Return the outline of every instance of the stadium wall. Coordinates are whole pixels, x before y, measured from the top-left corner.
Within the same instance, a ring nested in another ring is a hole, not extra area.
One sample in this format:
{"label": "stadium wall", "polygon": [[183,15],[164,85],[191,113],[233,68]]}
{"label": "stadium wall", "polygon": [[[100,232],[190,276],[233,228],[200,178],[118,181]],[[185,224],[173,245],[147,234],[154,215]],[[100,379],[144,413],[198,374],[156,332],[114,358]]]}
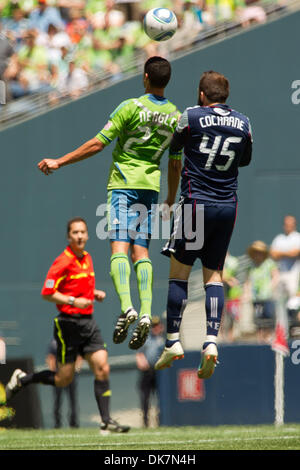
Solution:
{"label": "stadium wall", "polygon": [[[119,312],[119,305],[109,274],[109,242],[97,239],[96,230],[100,217],[96,215],[97,206],[106,202],[106,183],[111,160],[112,145],[93,158],[73,166],[67,167],[48,177],[38,171],[37,164],[42,158],[59,156],[73,149],[96,134],[104,125],[110,112],[123,100],[143,93],[142,76],[137,76],[5,130],[0,133],[2,160],[1,183],[2,247],[0,285],[1,298],[0,333],[6,340],[8,357],[32,356],[36,365],[44,362],[47,344],[51,337],[55,308],[41,299],[40,292],[47,270],[54,259],[65,247],[66,220],[77,215],[85,217],[88,223],[90,237],[87,248],[94,258],[97,286],[107,292],[107,298],[103,304],[96,307],[95,315],[107,342],[110,355],[129,354],[127,343],[117,346],[112,343],[112,326]],[[293,213],[299,218],[298,190],[300,177],[297,140],[300,106],[292,103],[292,83],[300,78],[297,59],[300,12],[297,12],[265,25],[257,27],[173,61],[173,75],[166,94],[181,110],[196,103],[199,78],[203,71],[213,69],[220,71],[229,78],[231,85],[230,105],[248,115],[252,123],[255,143],[252,165],[240,170],[239,208],[236,226],[231,245],[231,252],[239,256],[254,239],[264,239],[268,244],[281,229],[283,215]],[[154,269],[154,290],[153,313],[160,314],[165,310],[168,272],[168,261],[159,254],[163,240],[152,240],[151,251]],[[164,200],[166,193],[166,179],[167,157],[162,162],[162,189],[160,201]],[[133,274],[132,279],[133,299],[137,301],[137,288]]]}
{"label": "stadium wall", "polygon": [[[268,345],[224,345],[219,347],[219,364],[210,380],[199,380],[197,376],[197,370],[200,358],[199,352],[186,352],[184,359],[179,361],[174,361],[172,368],[159,372],[158,377],[159,388],[160,424],[164,426],[197,425],[242,425],[271,424],[275,422],[274,399],[274,380],[275,354]],[[284,422],[291,423],[300,422],[300,412],[296,391],[299,386],[299,368],[298,351],[291,350],[291,356],[284,360],[285,377],[284,386],[285,401]]]}

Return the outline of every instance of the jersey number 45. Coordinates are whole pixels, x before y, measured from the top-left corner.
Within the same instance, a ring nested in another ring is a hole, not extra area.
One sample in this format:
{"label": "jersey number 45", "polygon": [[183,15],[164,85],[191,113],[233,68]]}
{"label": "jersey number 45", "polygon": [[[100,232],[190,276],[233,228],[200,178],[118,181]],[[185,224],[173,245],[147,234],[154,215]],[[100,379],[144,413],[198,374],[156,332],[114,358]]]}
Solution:
{"label": "jersey number 45", "polygon": [[199,151],[204,154],[209,154],[204,168],[208,170],[211,169],[216,156],[219,155],[226,157],[228,157],[226,164],[222,165],[215,165],[218,171],[224,171],[228,170],[232,163],[235,157],[235,150],[229,150],[229,145],[233,143],[240,143],[243,137],[236,137],[232,136],[225,139],[222,147],[220,151],[220,146],[222,138],[220,135],[215,137],[212,147],[208,149],[207,145],[209,140],[209,135],[203,135],[199,148]]}

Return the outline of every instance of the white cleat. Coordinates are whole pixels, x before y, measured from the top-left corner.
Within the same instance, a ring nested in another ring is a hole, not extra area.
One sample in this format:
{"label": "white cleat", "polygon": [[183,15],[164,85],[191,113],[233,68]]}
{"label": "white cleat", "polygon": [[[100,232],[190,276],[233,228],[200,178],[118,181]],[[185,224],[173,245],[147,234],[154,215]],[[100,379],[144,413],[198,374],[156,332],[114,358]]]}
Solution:
{"label": "white cleat", "polygon": [[165,347],[160,357],[156,363],[155,366],[155,370],[162,370],[171,366],[174,360],[184,359],[184,352],[182,347],[179,341],[177,341],[170,347]]}
{"label": "white cleat", "polygon": [[5,388],[6,395],[6,399],[7,401],[16,393],[21,389],[22,385],[20,381],[21,378],[26,376],[26,373],[19,369],[16,369],[13,373],[10,379]]}
{"label": "white cleat", "polygon": [[203,350],[202,355],[201,363],[198,369],[198,378],[202,379],[206,379],[210,378],[213,374],[215,369],[216,363],[217,365],[218,352],[216,344],[212,343],[209,343],[207,347]]}

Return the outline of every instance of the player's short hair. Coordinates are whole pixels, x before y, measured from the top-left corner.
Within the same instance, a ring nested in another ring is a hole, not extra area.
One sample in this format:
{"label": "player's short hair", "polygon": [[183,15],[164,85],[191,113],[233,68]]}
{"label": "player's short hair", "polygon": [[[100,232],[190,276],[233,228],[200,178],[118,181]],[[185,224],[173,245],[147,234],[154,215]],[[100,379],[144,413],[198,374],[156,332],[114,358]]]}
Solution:
{"label": "player's short hair", "polygon": [[171,75],[171,66],[168,60],[158,56],[153,56],[148,59],[145,64],[144,69],[144,73],[147,73],[151,84],[155,87],[162,88],[166,87],[170,79]]}
{"label": "player's short hair", "polygon": [[75,217],[71,219],[67,222],[67,235],[69,235],[71,228],[72,224],[78,222],[83,222],[86,226],[87,229],[87,222],[81,217]]}
{"label": "player's short hair", "polygon": [[206,98],[212,103],[217,102],[221,103],[225,103],[229,95],[229,82],[227,78],[223,75],[217,72],[211,70],[203,73],[200,79],[199,88],[199,96],[201,91],[205,94]]}

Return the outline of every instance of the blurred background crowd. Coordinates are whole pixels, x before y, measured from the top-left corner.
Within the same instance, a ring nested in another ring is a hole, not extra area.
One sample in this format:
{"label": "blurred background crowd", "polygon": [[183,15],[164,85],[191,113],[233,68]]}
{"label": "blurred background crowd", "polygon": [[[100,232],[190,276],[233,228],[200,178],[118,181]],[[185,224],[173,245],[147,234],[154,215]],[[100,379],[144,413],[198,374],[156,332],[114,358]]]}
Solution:
{"label": "blurred background crowd", "polygon": [[[253,22],[265,22],[266,16],[264,8],[250,0],[136,0],[129,2],[121,0],[0,0],[0,79],[6,82],[7,93],[6,102],[35,93],[50,92],[51,99],[54,103],[62,96],[77,97],[100,80],[112,81],[121,78],[124,72],[134,72],[138,58],[142,61],[153,54],[169,54],[186,48],[199,39],[203,32],[211,30],[221,23],[237,20],[245,27]],[[148,38],[143,30],[142,24],[145,13],[153,7],[168,7],[176,13],[180,27],[172,39],[164,43],[156,43]]]}
{"label": "blurred background crowd", "polygon": [[300,337],[300,234],[297,230],[297,221],[293,215],[285,215],[282,233],[277,234],[269,246],[263,240],[256,240],[248,248],[245,254],[237,257],[228,253],[225,264],[224,275],[224,281],[226,297],[226,304],[222,322],[222,341],[229,342],[248,336],[250,340],[256,337],[257,342],[270,344],[274,337],[278,309],[282,308],[286,313],[285,321],[287,333],[290,338]]}

